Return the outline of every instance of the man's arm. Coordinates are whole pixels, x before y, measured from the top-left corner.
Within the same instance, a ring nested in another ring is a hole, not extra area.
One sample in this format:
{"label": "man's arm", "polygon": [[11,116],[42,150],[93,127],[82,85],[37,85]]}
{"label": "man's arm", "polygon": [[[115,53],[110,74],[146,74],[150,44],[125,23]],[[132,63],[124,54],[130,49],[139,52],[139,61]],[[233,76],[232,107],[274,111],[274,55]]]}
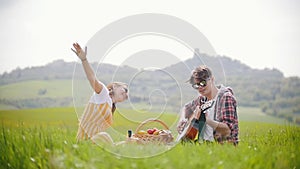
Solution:
{"label": "man's arm", "polygon": [[220,122],[209,119],[206,120],[207,124],[211,126],[217,133],[221,134],[222,137],[226,137],[231,135],[233,130],[234,121],[235,121],[237,117],[236,112],[236,101],[234,97],[232,95],[228,94],[224,94],[222,98],[220,100],[220,104],[222,105],[221,110],[221,117]]}
{"label": "man's arm", "polygon": [[231,131],[227,124],[222,122],[215,121],[208,118],[206,119],[206,123],[214,129],[217,133],[221,134],[222,137],[226,137],[230,135]]}

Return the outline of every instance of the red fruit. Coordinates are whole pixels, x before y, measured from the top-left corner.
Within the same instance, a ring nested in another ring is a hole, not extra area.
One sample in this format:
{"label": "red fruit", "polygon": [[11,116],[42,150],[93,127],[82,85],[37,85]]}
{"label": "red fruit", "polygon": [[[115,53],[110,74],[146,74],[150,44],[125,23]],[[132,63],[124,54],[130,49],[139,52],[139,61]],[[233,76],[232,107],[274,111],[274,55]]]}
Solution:
{"label": "red fruit", "polygon": [[154,132],[154,130],[152,129],[148,129],[147,132],[149,134],[153,134]]}

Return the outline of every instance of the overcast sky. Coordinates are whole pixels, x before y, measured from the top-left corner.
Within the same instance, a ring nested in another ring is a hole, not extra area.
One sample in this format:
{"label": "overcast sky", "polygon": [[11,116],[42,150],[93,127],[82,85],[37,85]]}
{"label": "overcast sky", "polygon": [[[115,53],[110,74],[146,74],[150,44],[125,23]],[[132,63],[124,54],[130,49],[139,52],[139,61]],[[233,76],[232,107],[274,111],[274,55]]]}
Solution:
{"label": "overcast sky", "polygon": [[143,13],[158,13],[170,15],[177,17],[186,21],[198,28],[209,41],[218,55],[224,55],[239,60],[253,68],[276,68],[283,72],[285,76],[300,76],[300,67],[298,59],[300,55],[300,1],[294,0],[259,0],[235,1],[231,0],[227,1],[193,1],[155,0],[147,1],[135,0],[117,1],[111,0],[102,2],[98,0],[93,1],[59,0],[45,0],[41,1],[27,0],[0,0],[0,48],[1,54],[0,73],[8,72],[18,67],[22,68],[30,66],[43,65],[57,59],[63,59],[67,61],[78,61],[70,49],[73,42],[78,42],[83,45],[87,43],[92,36],[103,27],[117,20],[127,16]]}

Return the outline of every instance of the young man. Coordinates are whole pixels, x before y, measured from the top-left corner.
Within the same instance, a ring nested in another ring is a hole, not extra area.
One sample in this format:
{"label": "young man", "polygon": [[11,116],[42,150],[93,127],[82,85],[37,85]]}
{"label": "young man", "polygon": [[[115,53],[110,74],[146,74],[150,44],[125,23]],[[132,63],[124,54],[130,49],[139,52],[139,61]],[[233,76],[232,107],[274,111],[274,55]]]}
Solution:
{"label": "young man", "polygon": [[[195,99],[189,103],[185,105],[183,113],[184,113],[183,117],[190,119],[191,118],[199,119],[201,112],[201,105],[205,104],[203,100],[211,103],[208,109],[202,112],[205,113],[206,121],[202,131],[199,132],[199,139],[211,142],[215,140],[221,143],[227,142],[231,142],[235,145],[238,144],[238,140],[239,128],[238,126],[237,103],[231,88],[222,85],[216,86],[214,77],[210,69],[206,65],[202,65],[193,70],[193,71],[189,81],[192,85],[192,87],[198,91],[200,95]],[[178,124],[178,132],[181,133],[186,122],[186,120],[180,120]]]}

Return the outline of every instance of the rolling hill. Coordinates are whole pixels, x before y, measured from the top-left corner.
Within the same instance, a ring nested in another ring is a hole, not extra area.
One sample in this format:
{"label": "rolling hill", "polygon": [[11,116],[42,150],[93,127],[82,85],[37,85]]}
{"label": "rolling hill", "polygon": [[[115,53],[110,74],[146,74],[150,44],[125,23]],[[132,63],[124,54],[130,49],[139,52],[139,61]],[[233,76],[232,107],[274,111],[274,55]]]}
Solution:
{"label": "rolling hill", "polygon": [[[184,61],[169,66],[162,69],[153,70],[133,68],[127,65],[118,66],[107,64],[102,64],[92,63],[92,66],[96,72],[98,78],[105,83],[113,81],[121,81],[130,84],[130,98],[127,104],[118,105],[125,108],[132,108],[144,111],[177,111],[186,102],[194,98],[197,94],[186,82],[190,75],[191,70],[195,67],[201,64],[205,64],[212,68],[217,82],[232,87],[237,98],[239,106],[248,107],[260,107],[263,112],[272,115],[285,118],[291,121],[299,122],[300,110],[300,81],[299,77],[284,77],[282,72],[276,69],[253,69],[237,60],[233,60],[225,56],[209,56],[196,50],[194,56]],[[75,62],[66,62],[62,60],[57,60],[44,66],[30,67],[23,69],[18,68],[8,73],[7,72],[0,75],[0,109],[9,109],[36,108],[43,107],[84,106],[90,96],[92,91],[86,79],[81,65]]]}

